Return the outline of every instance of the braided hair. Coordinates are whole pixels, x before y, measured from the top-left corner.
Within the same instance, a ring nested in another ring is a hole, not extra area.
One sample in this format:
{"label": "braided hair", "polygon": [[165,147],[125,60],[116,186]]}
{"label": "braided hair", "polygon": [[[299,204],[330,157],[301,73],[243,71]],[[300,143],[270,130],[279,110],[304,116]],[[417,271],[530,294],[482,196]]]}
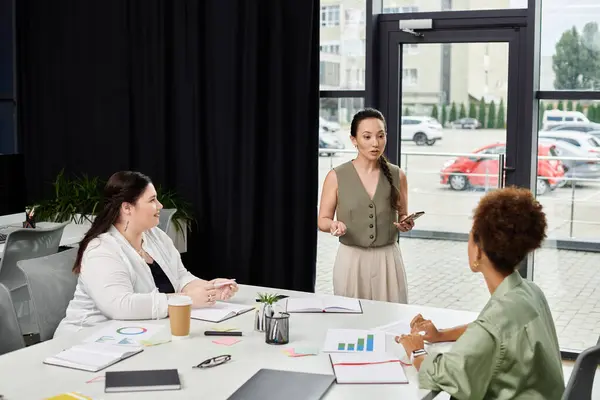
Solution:
{"label": "braided hair", "polygon": [[[384,175],[391,187],[391,192],[390,201],[391,207],[395,210],[400,211],[399,208],[398,203],[400,195],[399,190],[394,184],[389,162],[385,156],[382,153],[378,160],[379,166]],[[370,119],[377,119],[383,122],[385,128],[386,123],[385,119],[381,112],[372,108],[365,108],[354,115],[351,124],[351,136],[356,138],[359,125],[363,120]]]}
{"label": "braided hair", "polygon": [[91,241],[100,235],[108,231],[111,226],[118,220],[122,203],[126,202],[134,204],[144,192],[151,182],[150,178],[138,172],[128,171],[121,171],[112,175],[105,186],[103,196],[103,204],[101,209],[94,219],[90,228],[80,243],[75,263],[72,271],[77,274],[81,272],[81,264],[84,252]]}

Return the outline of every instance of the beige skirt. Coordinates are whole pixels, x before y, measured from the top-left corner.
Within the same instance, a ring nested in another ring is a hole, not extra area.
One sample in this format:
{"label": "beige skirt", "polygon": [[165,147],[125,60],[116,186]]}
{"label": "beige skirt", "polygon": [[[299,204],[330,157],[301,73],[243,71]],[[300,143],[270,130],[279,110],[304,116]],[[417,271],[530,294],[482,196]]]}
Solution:
{"label": "beige skirt", "polygon": [[334,266],[333,277],[334,294],[347,297],[407,304],[408,296],[406,274],[399,246],[395,244],[374,248],[367,248],[348,246],[340,243]]}

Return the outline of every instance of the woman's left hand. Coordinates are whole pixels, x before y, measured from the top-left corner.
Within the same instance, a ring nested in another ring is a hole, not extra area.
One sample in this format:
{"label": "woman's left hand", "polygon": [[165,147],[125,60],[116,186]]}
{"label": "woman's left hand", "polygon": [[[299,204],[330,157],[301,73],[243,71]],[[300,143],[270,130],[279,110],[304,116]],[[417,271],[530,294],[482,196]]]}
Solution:
{"label": "woman's left hand", "polygon": [[214,285],[217,291],[217,295],[220,300],[228,300],[232,298],[239,289],[238,285],[234,280],[221,278],[218,278],[211,281]]}
{"label": "woman's left hand", "polygon": [[411,230],[414,226],[414,220],[412,219],[402,222],[403,219],[407,217],[407,215],[400,215],[398,219],[399,222],[394,222],[394,224],[400,232],[407,232]]}
{"label": "woman's left hand", "polygon": [[418,334],[412,334],[408,335],[404,335],[398,336],[395,339],[396,342],[402,344],[405,350],[408,357],[410,358],[413,352],[413,351],[417,350],[424,349],[424,341],[422,336]]}

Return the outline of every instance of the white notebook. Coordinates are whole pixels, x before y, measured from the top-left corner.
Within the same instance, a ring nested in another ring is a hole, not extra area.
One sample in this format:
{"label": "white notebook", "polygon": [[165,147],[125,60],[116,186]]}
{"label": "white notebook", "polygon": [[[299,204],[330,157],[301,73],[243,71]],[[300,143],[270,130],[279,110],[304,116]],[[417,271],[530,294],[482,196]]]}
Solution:
{"label": "white notebook", "polygon": [[294,298],[287,298],[287,312],[292,313],[299,313],[303,312],[308,313],[318,313],[322,312],[331,313],[362,313],[362,309],[360,301],[357,299],[333,296],[322,296],[318,297]]}
{"label": "white notebook", "polygon": [[133,347],[93,342],[74,346],[61,352],[54,356],[46,358],[43,362],[47,364],[60,366],[93,372],[96,372],[143,351],[143,347]]}
{"label": "white notebook", "polygon": [[405,384],[409,382],[399,358],[396,356],[384,353],[331,353],[330,358],[338,384]]}
{"label": "white notebook", "polygon": [[217,302],[214,306],[206,308],[192,309],[191,318],[201,320],[217,323],[247,312],[254,309],[256,307],[246,305],[224,302]]}

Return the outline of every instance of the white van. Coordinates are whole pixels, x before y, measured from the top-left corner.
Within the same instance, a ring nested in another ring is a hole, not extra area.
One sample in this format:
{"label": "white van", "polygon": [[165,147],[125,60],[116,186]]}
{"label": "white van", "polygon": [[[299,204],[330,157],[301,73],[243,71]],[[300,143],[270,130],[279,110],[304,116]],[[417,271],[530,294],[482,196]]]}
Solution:
{"label": "white van", "polygon": [[589,119],[581,112],[577,111],[546,110],[545,110],[543,115],[542,128],[543,130],[547,130],[550,127],[566,123],[590,123]]}

